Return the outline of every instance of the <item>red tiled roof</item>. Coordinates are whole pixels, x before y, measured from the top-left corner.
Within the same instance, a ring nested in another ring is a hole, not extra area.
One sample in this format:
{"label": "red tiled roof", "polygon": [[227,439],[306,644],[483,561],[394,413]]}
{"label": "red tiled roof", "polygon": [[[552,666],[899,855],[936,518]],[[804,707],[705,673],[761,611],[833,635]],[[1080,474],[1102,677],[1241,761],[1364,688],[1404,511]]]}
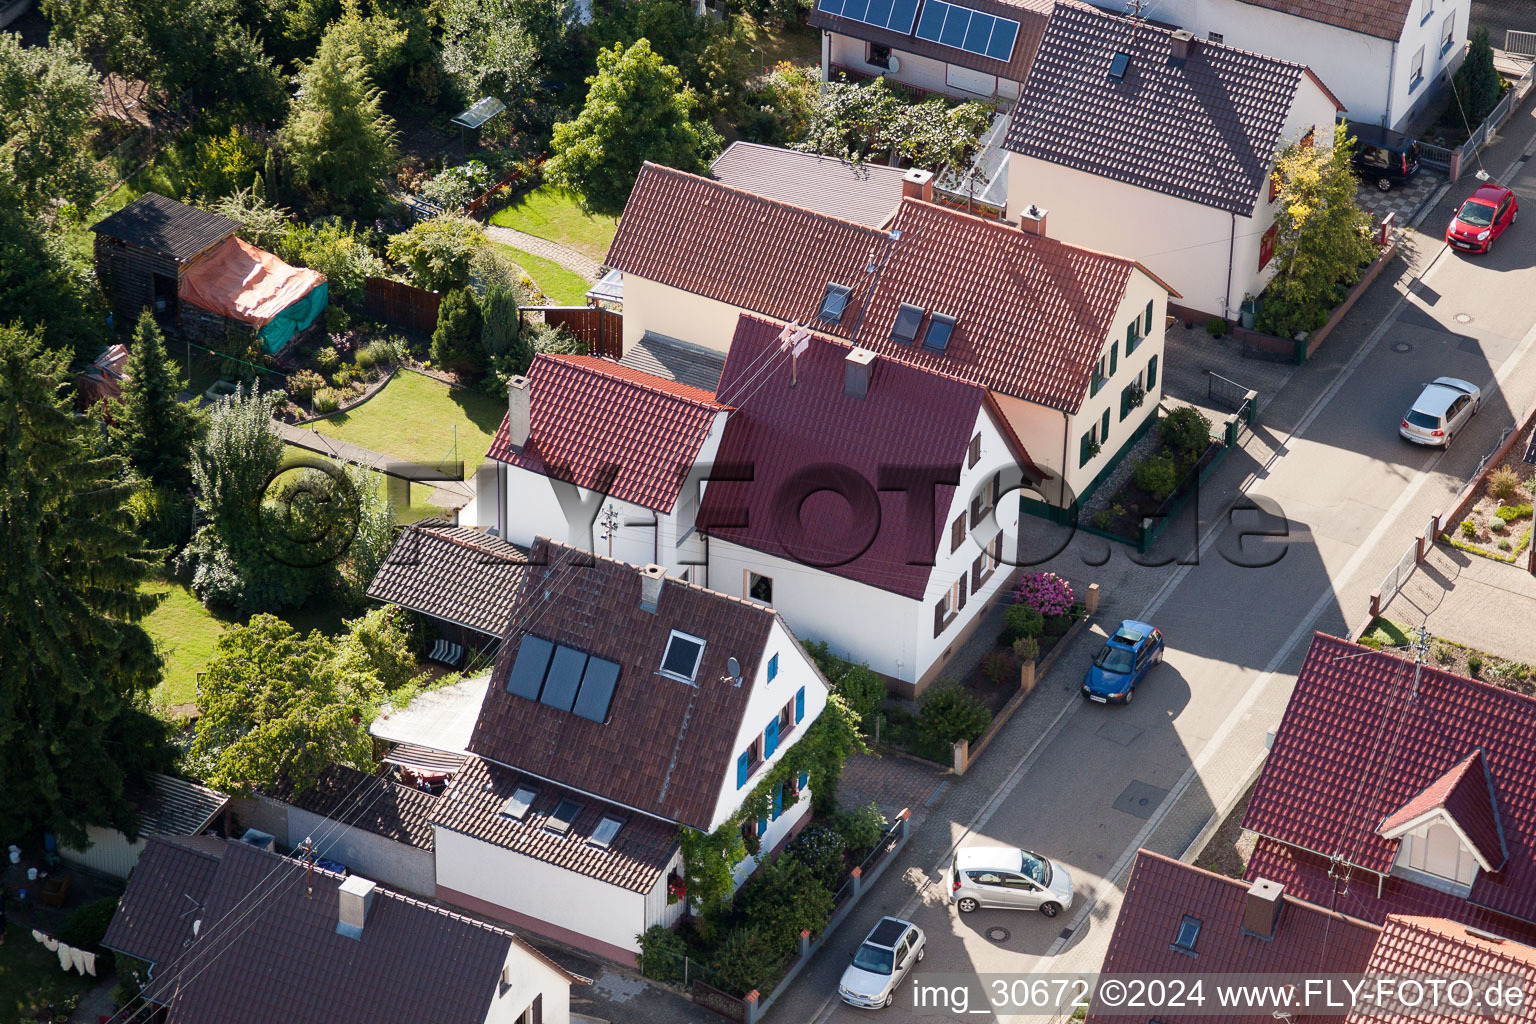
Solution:
{"label": "red tiled roof", "polygon": [[[963,468],[967,447],[987,393],[977,385],[877,356],[866,397],[844,395],[846,343],[813,334],[806,353],[798,358],[796,387],[790,388],[788,362],[777,352],[780,324],[744,314],[739,319],[721,382],[720,395],[738,407],[726,424],[716,462],[752,466],[751,481],[714,480],[706,490],[697,521],[707,534],[915,599],[923,598],[956,488],[938,485],[928,523],[912,521],[903,491],[877,489],[883,472],[907,466]],[[783,507],[782,489],[799,475],[828,464],[855,472],[879,498],[878,517],[827,491],[812,496],[797,510]],[[785,545],[785,524],[797,516],[805,531],[792,550]],[[872,528],[875,536],[861,550],[860,542]],[[1015,456],[1031,468],[1027,455]]]}
{"label": "red tiled roof", "polygon": [[1241,0],[1255,6],[1385,39],[1396,40],[1402,38],[1413,0]]}
{"label": "red tiled roof", "polygon": [[[683,480],[721,408],[711,393],[597,357],[539,354],[530,369],[530,437],[520,453],[511,449],[505,416],[488,453],[488,457],[586,488],[595,488],[615,498],[659,512],[671,512]],[[618,474],[607,484],[604,471]]]}
{"label": "red tiled roof", "polygon": [[[886,356],[956,376],[1008,395],[1073,412],[1085,396],[1090,372],[1112,331],[1135,262],[1069,245],[931,203],[904,198],[888,234],[747,193],[704,178],[648,164],[641,170],[607,261],[627,273],[781,320],[808,322],[814,315],[829,281],[854,289],[840,324],[815,323],[818,331],[847,339],[856,328],[858,344]],[[892,342],[889,335],[903,301],[954,316],[959,320],[944,354]]]}
{"label": "red tiled roof", "polygon": [[[1336,913],[1296,898],[1287,890],[1273,939],[1266,940],[1244,933],[1243,926],[1249,883],[1212,873],[1142,849],[1137,854],[1101,970],[1105,974],[1279,974],[1356,973],[1364,970],[1379,931],[1375,925]],[[1185,914],[1201,921],[1193,957],[1172,947]],[[1275,1024],[1269,1013],[1222,1015],[1226,1024]],[[1157,1019],[1167,1024],[1204,1020],[1159,1010]],[[1096,1004],[1087,1017],[1089,1023],[1120,1018]],[[1308,1016],[1308,1021],[1341,1021],[1342,1017]]]}
{"label": "red tiled roof", "polygon": [[[641,579],[639,568],[539,538],[530,550],[530,566],[497,658],[469,748],[475,754],[568,787],[669,820],[708,830],[718,795],[736,755],[733,745],[753,687],[723,683],[729,658],[736,657],[749,678],[762,657],[776,614],[772,609],[667,577],[655,613],[640,607]],[[525,635],[531,634],[619,663],[621,668],[605,724],[507,693],[506,685]],[[707,641],[694,685],[660,676],[658,671],[673,628]]]}
{"label": "red tiled roof", "polygon": [[1432,783],[1423,791],[1382,822],[1380,832],[1388,833],[1407,825],[1423,815],[1436,810],[1445,811],[1474,845],[1491,870],[1499,870],[1507,858],[1502,836],[1495,795],[1481,751],[1475,751]]}
{"label": "red tiled roof", "polygon": [[[1440,918],[1392,915],[1387,919],[1366,969],[1369,974],[1468,974],[1525,976],[1525,1007],[1536,1006],[1536,948],[1512,941],[1497,941],[1469,932],[1466,927]],[[1424,1013],[1385,1012],[1367,1006],[1350,1013],[1347,1024],[1424,1024]],[[1479,1019],[1505,1024],[1531,1021],[1528,1012],[1494,1013]]]}
{"label": "red tiled roof", "polygon": [[1315,635],[1243,822],[1243,828],[1325,857],[1341,855],[1356,866],[1383,874],[1390,872],[1400,843],[1380,836],[1381,821],[1478,749],[1483,753],[1509,859],[1500,872],[1480,871],[1467,898],[1471,903],[1536,923],[1536,774],[1531,771],[1532,736],[1536,736],[1536,700],[1428,666],[1421,666],[1415,696],[1413,663],[1386,652],[1374,652],[1339,638]]}
{"label": "red tiled roof", "polygon": [[344,820],[349,827],[373,833],[394,841],[428,851],[434,850],[431,819],[441,797],[395,782],[392,778],[372,776],[349,766],[334,762],[323,768],[311,785],[299,791],[284,779],[263,790],[266,796],[331,820]]}

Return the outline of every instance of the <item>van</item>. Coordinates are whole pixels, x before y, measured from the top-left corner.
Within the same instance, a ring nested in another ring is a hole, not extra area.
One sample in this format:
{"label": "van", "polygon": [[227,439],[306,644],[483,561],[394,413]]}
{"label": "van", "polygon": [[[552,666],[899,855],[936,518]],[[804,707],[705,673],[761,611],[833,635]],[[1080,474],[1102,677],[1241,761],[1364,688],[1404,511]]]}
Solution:
{"label": "van", "polygon": [[1420,148],[1417,142],[1409,137],[1378,126],[1348,121],[1346,127],[1348,135],[1356,141],[1352,161],[1354,169],[1363,181],[1375,184],[1378,189],[1384,192],[1410,181],[1419,169]]}

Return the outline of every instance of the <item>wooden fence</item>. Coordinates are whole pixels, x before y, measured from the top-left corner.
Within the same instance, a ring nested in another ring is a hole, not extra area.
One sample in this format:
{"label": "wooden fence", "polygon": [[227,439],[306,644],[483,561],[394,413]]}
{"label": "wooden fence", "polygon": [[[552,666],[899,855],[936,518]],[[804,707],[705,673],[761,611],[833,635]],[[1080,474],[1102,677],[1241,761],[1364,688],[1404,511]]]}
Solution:
{"label": "wooden fence", "polygon": [[553,327],[562,327],[585,344],[589,354],[618,359],[623,356],[622,333],[623,316],[620,312],[606,308],[583,306],[531,306],[520,309],[520,316],[525,313],[542,312],[545,323]]}
{"label": "wooden fence", "polygon": [[440,294],[384,278],[368,277],[365,282],[365,311],[369,316],[400,328],[429,336],[436,328],[440,298]]}

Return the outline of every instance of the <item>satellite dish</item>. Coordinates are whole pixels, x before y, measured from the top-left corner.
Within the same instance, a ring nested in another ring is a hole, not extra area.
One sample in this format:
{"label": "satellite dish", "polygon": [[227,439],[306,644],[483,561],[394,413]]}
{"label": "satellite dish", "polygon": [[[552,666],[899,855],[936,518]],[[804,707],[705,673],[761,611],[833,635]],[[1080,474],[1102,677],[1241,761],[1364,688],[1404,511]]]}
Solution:
{"label": "satellite dish", "polygon": [[742,677],[741,669],[738,659],[734,657],[729,657],[727,664],[727,669],[728,673],[735,681],[739,682]]}

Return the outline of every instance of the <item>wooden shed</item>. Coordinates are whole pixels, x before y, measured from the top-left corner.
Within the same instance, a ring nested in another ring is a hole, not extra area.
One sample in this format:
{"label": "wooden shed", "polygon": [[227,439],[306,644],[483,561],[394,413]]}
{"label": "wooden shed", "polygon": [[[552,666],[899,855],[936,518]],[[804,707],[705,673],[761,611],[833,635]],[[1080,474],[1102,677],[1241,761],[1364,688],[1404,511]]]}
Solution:
{"label": "wooden shed", "polygon": [[148,193],[94,225],[94,257],[98,277],[116,313],[131,324],[142,310],[148,306],[162,322],[175,323],[179,320],[180,281],[202,256],[239,230],[239,222],[153,193]]}
{"label": "wooden shed", "polygon": [[199,835],[211,830],[227,836],[229,829],[228,812],[231,800],[228,795],[190,781],[158,773],[151,773],[147,790],[137,800],[139,826],[137,839],[131,843],[121,831],[97,826],[87,826],[89,845],[82,849],[60,847],[59,854],[67,862],[119,878],[127,878],[146,846],[146,837],[152,835],[184,837]]}

